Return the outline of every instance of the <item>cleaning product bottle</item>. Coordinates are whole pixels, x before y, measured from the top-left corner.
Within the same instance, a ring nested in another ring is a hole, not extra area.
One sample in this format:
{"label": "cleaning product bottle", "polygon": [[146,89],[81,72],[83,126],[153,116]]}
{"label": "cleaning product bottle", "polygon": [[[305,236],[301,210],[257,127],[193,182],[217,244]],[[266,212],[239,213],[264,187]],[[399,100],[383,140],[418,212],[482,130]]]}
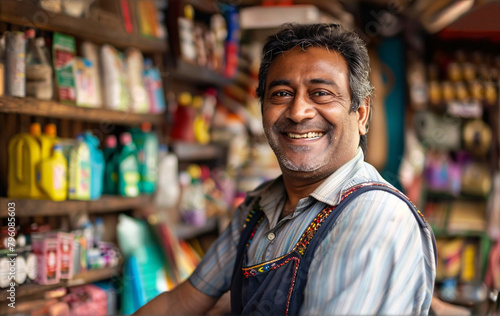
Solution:
{"label": "cleaning product bottle", "polygon": [[43,159],[40,163],[38,172],[37,181],[41,188],[51,200],[58,201],[66,200],[68,191],[67,186],[67,179],[66,175],[67,171],[67,162],[62,152],[62,146],[58,144],[54,145],[51,157]]}
{"label": "cleaning product bottle", "polygon": [[97,138],[89,132],[85,132],[83,136],[85,141],[89,149],[90,158],[91,166],[91,177],[90,194],[90,199],[93,200],[99,199],[102,194],[103,190],[103,182],[104,170],[105,166],[104,157],[102,151],[98,148],[99,142]]}
{"label": "cleaning product bottle", "polygon": [[117,150],[117,141],[115,135],[108,135],[105,140],[105,147],[103,151],[105,163],[104,177],[103,182],[103,194],[118,194],[118,159],[119,153]]}
{"label": "cleaning product bottle", "polygon": [[141,193],[152,194],[155,190],[157,182],[158,149],[158,140],[155,134],[151,132],[151,124],[148,122],[142,122],[140,130],[134,128],[131,132],[132,138],[137,150],[137,157],[139,165],[140,182],[139,187]]}
{"label": "cleaning product bottle", "polygon": [[175,114],[174,113],[173,126],[171,132],[171,138],[175,140],[179,140],[189,142],[194,142],[195,139],[193,123],[195,114],[194,108],[191,106],[192,100],[191,96],[188,92],[184,92],[179,95],[177,102],[178,104]]}
{"label": "cleaning product bottle", "polygon": [[15,136],[10,140],[8,148],[8,185],[8,196],[11,198],[21,198],[44,199],[48,198],[36,183],[36,169],[41,159],[41,151],[40,144],[37,139],[41,133],[41,128],[39,123],[32,123],[30,126],[30,133],[22,133]]}
{"label": "cleaning product bottle", "polygon": [[161,144],[159,148],[158,179],[157,188],[155,198],[155,204],[161,207],[173,208],[178,204],[180,195],[180,189],[178,172],[178,160],[175,154],[168,152],[167,146]]}
{"label": "cleaning product bottle", "polygon": [[134,197],[139,195],[139,184],[140,178],[138,170],[138,164],[136,156],[136,148],[133,142],[130,133],[122,133],[120,137],[120,142],[122,146],[119,157],[118,178],[118,190],[119,194],[123,196]]}
{"label": "cleaning product bottle", "polygon": [[87,144],[84,139],[84,135],[80,134],[77,137],[77,143],[71,151],[70,155],[69,172],[69,198],[76,200],[90,200],[91,172],[91,163],[90,152]]}
{"label": "cleaning product bottle", "polygon": [[154,67],[151,59],[146,58],[144,61],[145,70],[144,71],[144,84],[147,91],[148,96],[150,105],[150,113],[160,113],[164,112],[166,107],[161,78],[160,73],[158,69]]}

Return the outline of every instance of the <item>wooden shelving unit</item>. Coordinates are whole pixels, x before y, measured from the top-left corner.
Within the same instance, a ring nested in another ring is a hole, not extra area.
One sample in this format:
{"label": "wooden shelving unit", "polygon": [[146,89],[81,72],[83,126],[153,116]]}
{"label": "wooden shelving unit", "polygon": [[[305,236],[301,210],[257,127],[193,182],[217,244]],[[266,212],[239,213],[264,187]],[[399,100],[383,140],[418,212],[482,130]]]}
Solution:
{"label": "wooden shelving unit", "polygon": [[144,37],[137,33],[127,33],[124,29],[123,25],[119,24],[104,23],[90,19],[72,17],[64,14],[59,14],[44,10],[35,3],[39,1],[25,0],[2,0],[0,3],[0,21],[23,26],[31,27],[42,30],[62,32],[100,44],[110,43],[118,48],[134,47],[146,53],[155,52],[167,52],[167,45],[166,41],[158,39]]}
{"label": "wooden shelving unit", "polygon": [[176,62],[175,68],[172,71],[171,75],[172,79],[184,81],[188,82],[192,84],[210,86],[224,87],[232,82],[232,79],[224,77],[223,75],[215,72],[207,68],[192,64],[181,59]]}
{"label": "wooden shelving unit", "polygon": [[5,197],[0,198],[0,218],[9,216],[7,208],[8,203],[15,203],[16,217],[43,216],[57,216],[75,214],[79,212],[96,213],[108,213],[147,207],[152,204],[152,200],[151,196],[125,197],[124,196],[102,196],[99,200],[91,201],[76,201],[70,200],[58,202],[54,201],[44,200],[16,199],[5,198]]}
{"label": "wooden shelving unit", "polygon": [[52,100],[46,101],[29,97],[21,98],[6,96],[0,97],[0,112],[7,113],[12,113],[46,117],[67,119],[90,122],[104,122],[108,124],[129,125],[137,125],[143,122],[149,122],[156,125],[161,123],[163,119],[162,114],[143,114],[104,109],[100,108],[88,108],[62,104]]}
{"label": "wooden shelving unit", "polygon": [[[16,299],[31,296],[43,294],[44,292],[55,289],[65,287],[70,287],[82,285],[112,278],[121,275],[121,266],[117,266],[118,267],[100,269],[96,270],[89,270],[83,273],[75,275],[72,279],[68,280],[64,280],[56,284],[48,285],[30,284],[18,286],[16,289]],[[0,295],[0,302],[4,302],[8,300],[6,295]]]}

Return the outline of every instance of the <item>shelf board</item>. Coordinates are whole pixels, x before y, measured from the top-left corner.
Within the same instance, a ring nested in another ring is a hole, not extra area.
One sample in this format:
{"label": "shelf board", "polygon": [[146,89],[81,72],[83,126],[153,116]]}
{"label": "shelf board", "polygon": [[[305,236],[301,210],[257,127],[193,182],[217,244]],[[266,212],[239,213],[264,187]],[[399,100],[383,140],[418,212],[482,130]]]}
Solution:
{"label": "shelf board", "polygon": [[87,108],[63,104],[50,100],[49,101],[39,100],[30,97],[22,98],[7,96],[2,96],[0,99],[0,112],[7,113],[13,113],[30,115],[46,117],[68,119],[91,122],[98,122],[107,124],[128,125],[138,125],[143,122],[149,122],[156,125],[161,123],[163,119],[162,114],[139,114],[99,108]]}
{"label": "shelf board", "polygon": [[151,196],[142,195],[137,197],[103,196],[98,200],[92,201],[77,201],[69,200],[60,202],[45,200],[13,199],[4,197],[0,198],[0,218],[8,216],[8,203],[15,203],[15,211],[16,217],[43,216],[57,216],[73,214],[80,212],[97,213],[102,213],[115,212],[144,207],[152,203]]}
{"label": "shelf board", "polygon": [[205,225],[197,227],[197,226],[188,225],[183,223],[175,224],[174,229],[175,233],[178,239],[184,240],[193,238],[200,235],[213,231],[217,228],[218,218],[216,217],[209,217],[206,222]]}
{"label": "shelf board", "polygon": [[223,87],[231,83],[232,79],[224,77],[223,75],[215,72],[207,68],[195,65],[185,61],[181,59],[179,59],[176,64],[176,66],[171,72],[171,77],[176,80],[187,81],[201,85],[208,86],[212,86]]}
{"label": "shelf board", "polygon": [[[117,267],[100,269],[96,270],[89,270],[83,273],[76,275],[70,280],[64,280],[56,284],[46,285],[35,284],[31,284],[23,285],[16,287],[16,300],[20,298],[35,295],[41,294],[47,291],[63,287],[70,287],[87,284],[95,282],[112,278],[121,274],[121,266],[117,266]],[[0,295],[0,302],[7,301],[7,295]]]}
{"label": "shelf board", "polygon": [[175,153],[179,160],[183,161],[202,160],[212,160],[218,158],[223,157],[226,149],[223,144],[211,144],[203,145],[195,143],[177,142],[172,145],[174,154]]}
{"label": "shelf board", "polygon": [[144,37],[136,33],[126,33],[122,24],[110,24],[86,18],[78,18],[62,14],[53,13],[49,11],[45,11],[32,0],[0,0],[0,20],[12,24],[30,27],[37,29],[55,32],[60,32],[88,40],[98,44],[108,43],[120,48],[135,47],[144,52],[163,52],[167,51],[167,45],[165,40]]}

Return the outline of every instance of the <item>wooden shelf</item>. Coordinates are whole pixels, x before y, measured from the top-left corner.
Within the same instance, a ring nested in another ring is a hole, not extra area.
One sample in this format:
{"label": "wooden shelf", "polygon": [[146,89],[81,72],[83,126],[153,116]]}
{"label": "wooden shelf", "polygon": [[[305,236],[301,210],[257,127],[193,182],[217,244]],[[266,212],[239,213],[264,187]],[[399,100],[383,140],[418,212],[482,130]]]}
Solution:
{"label": "wooden shelf", "polygon": [[127,125],[138,125],[143,122],[149,122],[156,125],[161,123],[163,119],[163,114],[143,114],[133,113],[97,108],[88,108],[62,104],[55,101],[44,101],[29,97],[21,98],[6,96],[0,97],[0,112],[22,114],[38,116],[56,118],[68,119],[91,122],[100,122],[108,124]]}
{"label": "wooden shelf", "polygon": [[[20,298],[35,295],[43,295],[47,291],[63,287],[70,287],[87,284],[95,282],[112,278],[121,274],[121,265],[111,268],[107,268],[95,270],[89,270],[83,273],[76,275],[70,280],[64,280],[56,284],[48,285],[30,284],[18,286],[16,289],[16,301]],[[7,301],[7,295],[0,295],[0,302]]]}
{"label": "wooden shelf", "polygon": [[165,40],[143,37],[137,33],[126,33],[122,24],[109,24],[85,18],[77,18],[62,14],[58,14],[43,10],[40,6],[36,5],[34,0],[0,0],[0,20],[5,22],[47,31],[60,32],[91,41],[98,44],[108,43],[113,45],[118,48],[136,47],[143,52],[163,52],[167,51],[167,45]]}
{"label": "wooden shelf", "polygon": [[175,224],[174,229],[175,233],[178,239],[185,240],[190,239],[203,234],[213,231],[217,228],[218,218],[216,217],[212,217],[207,219],[205,225],[199,227],[195,226],[188,225],[183,223]]}
{"label": "wooden shelf", "polygon": [[60,202],[45,200],[13,199],[4,197],[0,198],[0,217],[8,217],[8,203],[15,203],[16,217],[43,216],[57,216],[73,214],[80,212],[97,213],[104,213],[128,210],[144,207],[146,207],[152,203],[152,197],[144,195],[132,198],[117,196],[102,196],[99,200],[91,201],[77,201],[69,200]]}
{"label": "wooden shelf", "polygon": [[224,157],[227,147],[222,144],[210,144],[204,145],[193,143],[177,142],[172,145],[173,151],[180,161],[185,161],[211,160]]}
{"label": "wooden shelf", "polygon": [[179,59],[176,64],[176,67],[172,70],[171,77],[176,80],[187,81],[195,84],[207,86],[213,86],[222,87],[231,83],[232,79],[224,77],[223,75],[206,68],[192,64],[181,59]]}

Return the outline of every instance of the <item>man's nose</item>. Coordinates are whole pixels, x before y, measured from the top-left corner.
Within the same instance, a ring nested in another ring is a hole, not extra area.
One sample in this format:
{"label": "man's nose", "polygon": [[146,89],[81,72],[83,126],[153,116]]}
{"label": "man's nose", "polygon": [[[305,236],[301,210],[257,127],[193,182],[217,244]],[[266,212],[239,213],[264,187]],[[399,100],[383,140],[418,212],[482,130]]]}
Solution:
{"label": "man's nose", "polygon": [[296,94],[294,98],[290,103],[288,108],[285,114],[287,118],[295,122],[295,123],[299,123],[303,121],[308,119],[312,119],[316,114],[316,110],[315,110],[313,102],[309,99],[307,95],[300,94]]}

